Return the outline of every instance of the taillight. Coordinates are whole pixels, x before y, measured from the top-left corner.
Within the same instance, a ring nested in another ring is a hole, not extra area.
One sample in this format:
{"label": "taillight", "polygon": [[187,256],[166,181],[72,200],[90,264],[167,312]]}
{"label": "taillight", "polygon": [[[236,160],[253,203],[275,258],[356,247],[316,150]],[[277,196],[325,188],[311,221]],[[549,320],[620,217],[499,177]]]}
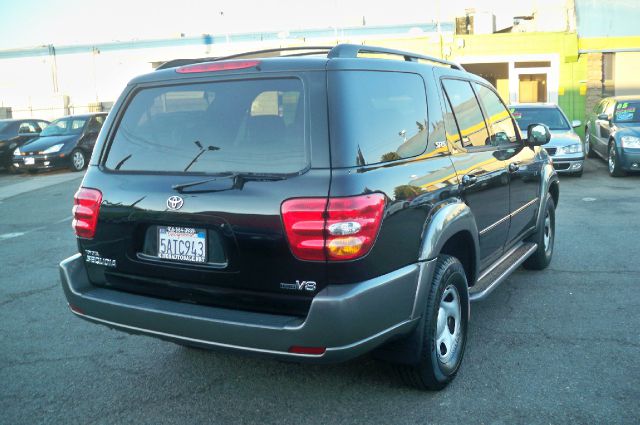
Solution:
{"label": "taillight", "polygon": [[198,73],[231,70],[243,69],[255,67],[259,65],[261,61],[253,60],[237,60],[233,61],[209,62],[183,66],[176,69],[176,73]]}
{"label": "taillight", "polygon": [[327,210],[327,219],[326,223],[327,231],[326,249],[328,260],[350,260],[364,256],[369,252],[375,241],[381,223],[384,210],[385,199],[383,194],[377,193],[375,194],[344,198],[330,198]]}
{"label": "taillight", "polygon": [[353,260],[362,257],[368,253],[375,242],[382,219],[385,203],[385,195],[378,193],[342,198],[307,198],[286,200],[282,205],[282,214],[284,226],[292,253],[298,258],[303,260],[320,261],[324,260],[335,261]]}
{"label": "taillight", "polygon": [[72,227],[74,228],[75,234],[79,237],[90,239],[94,237],[102,198],[102,194],[99,190],[86,188],[81,187],[74,196],[73,218]]}

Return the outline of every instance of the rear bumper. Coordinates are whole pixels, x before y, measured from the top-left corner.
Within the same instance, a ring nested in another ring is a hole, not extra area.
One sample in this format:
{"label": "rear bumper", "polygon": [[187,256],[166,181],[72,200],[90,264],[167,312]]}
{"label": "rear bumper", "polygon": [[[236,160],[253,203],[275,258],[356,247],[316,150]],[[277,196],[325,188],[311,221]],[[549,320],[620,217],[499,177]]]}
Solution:
{"label": "rear bumper", "polygon": [[[62,285],[72,312],[82,318],[130,333],[148,335],[168,340],[206,347],[234,350],[300,361],[323,363],[344,361],[368,352],[392,338],[411,332],[419,319],[420,306],[416,302],[416,294],[431,280],[435,260],[410,265],[385,275],[361,283],[326,287],[315,296],[306,318],[240,311],[177,302],[132,294],[96,287],[89,282],[83,260],[79,253],[60,263]],[[325,347],[326,351],[320,355],[288,353],[291,346],[314,347]]]}

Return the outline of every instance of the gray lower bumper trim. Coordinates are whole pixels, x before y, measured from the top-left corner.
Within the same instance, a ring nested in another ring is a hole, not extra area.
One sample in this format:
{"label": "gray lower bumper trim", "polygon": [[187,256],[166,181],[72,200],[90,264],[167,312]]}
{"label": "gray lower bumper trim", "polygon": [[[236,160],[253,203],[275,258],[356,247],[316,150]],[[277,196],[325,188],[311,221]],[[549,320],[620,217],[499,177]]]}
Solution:
{"label": "gray lower bumper trim", "polygon": [[[209,347],[244,351],[305,361],[330,362],[345,360],[361,355],[395,336],[410,333],[419,318],[414,315],[415,299],[423,282],[433,267],[432,262],[419,262],[373,279],[355,284],[328,286],[314,297],[307,318],[271,315],[189,304],[126,293],[93,286],[89,281],[82,257],[78,254],[60,263],[60,270],[63,289],[73,312],[82,318],[131,333],[137,333]],[[326,347],[323,355],[289,354],[288,349],[293,345],[309,347]]]}

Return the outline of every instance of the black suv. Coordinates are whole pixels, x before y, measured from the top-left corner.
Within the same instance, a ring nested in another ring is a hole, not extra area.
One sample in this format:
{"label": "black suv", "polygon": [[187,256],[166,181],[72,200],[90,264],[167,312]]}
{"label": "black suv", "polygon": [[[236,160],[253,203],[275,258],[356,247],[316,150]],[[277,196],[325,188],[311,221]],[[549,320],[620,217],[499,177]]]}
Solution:
{"label": "black suv", "polygon": [[269,51],[223,58],[171,62],[154,72],[131,81],[105,122],[73,209],[79,253],[60,263],[61,278],[70,309],[79,317],[123,331],[154,336],[183,345],[250,352],[298,361],[321,362],[343,361],[373,350],[376,357],[396,362],[407,382],[425,389],[442,389],[455,375],[463,358],[471,301],[482,299],[521,264],[533,269],[546,268],[551,258],[554,239],[554,211],[559,195],[558,179],[547,154],[539,146],[551,137],[546,126],[532,124],[524,141],[511,115],[490,84],[453,63],[401,51],[347,44],[334,47],[272,52],[282,57],[264,58]]}

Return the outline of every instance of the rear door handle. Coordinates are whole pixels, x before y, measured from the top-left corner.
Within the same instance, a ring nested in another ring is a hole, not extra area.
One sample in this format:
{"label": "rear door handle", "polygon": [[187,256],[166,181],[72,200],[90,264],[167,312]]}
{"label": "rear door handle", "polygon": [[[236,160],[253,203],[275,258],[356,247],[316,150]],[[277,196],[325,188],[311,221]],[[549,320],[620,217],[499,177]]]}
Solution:
{"label": "rear door handle", "polygon": [[468,186],[473,184],[477,182],[477,176],[467,174],[462,177],[462,182],[463,186]]}
{"label": "rear door handle", "polygon": [[509,172],[513,173],[518,171],[519,169],[519,164],[515,162],[513,162],[508,165]]}

